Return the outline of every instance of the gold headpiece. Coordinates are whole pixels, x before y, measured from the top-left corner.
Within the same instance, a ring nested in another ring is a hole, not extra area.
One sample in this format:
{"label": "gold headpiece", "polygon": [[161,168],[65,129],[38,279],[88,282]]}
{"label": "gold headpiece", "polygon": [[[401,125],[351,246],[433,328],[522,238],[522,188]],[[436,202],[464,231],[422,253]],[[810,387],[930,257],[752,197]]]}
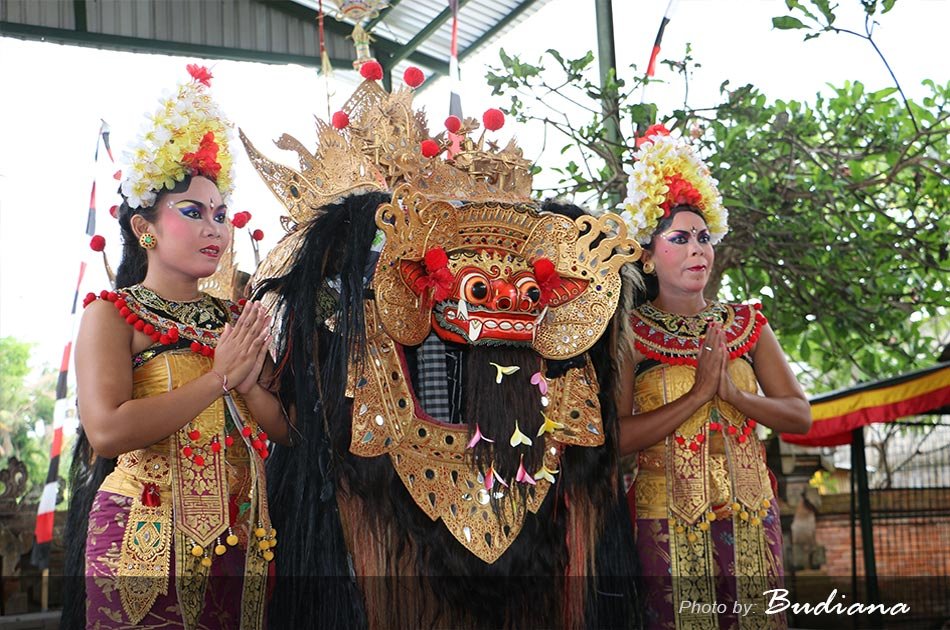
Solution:
{"label": "gold headpiece", "polygon": [[[298,153],[300,172],[274,162],[260,153],[242,133],[241,138],[256,169],[296,222],[303,222],[312,217],[316,210],[349,194],[361,191],[391,191],[403,183],[409,183],[429,199],[529,202],[531,194],[531,166],[513,141],[501,149],[486,140],[484,131],[476,141],[467,136],[480,126],[471,118],[462,121],[455,136],[458,145],[444,132],[431,139],[423,111],[412,110],[412,91],[403,88],[389,95],[376,81],[366,80],[357,89],[341,110],[333,116],[333,126],[317,119],[317,149],[311,154],[297,139],[285,134],[276,143],[278,147]],[[452,156],[445,160],[438,157],[443,151]]]}

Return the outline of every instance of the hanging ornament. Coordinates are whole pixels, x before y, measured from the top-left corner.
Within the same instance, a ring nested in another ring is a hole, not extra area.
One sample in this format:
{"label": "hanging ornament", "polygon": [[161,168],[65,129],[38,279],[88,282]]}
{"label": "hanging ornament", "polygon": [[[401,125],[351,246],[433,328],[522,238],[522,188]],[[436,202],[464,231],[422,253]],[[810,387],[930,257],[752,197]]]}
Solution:
{"label": "hanging ornament", "polygon": [[356,51],[356,57],[353,63],[353,67],[358,70],[363,64],[374,59],[370,53],[370,44],[372,39],[367,31],[362,27],[362,22],[367,19],[371,19],[377,16],[379,12],[389,5],[389,0],[337,0],[333,3],[338,7],[337,19],[345,19],[354,23],[354,29],[351,35]]}

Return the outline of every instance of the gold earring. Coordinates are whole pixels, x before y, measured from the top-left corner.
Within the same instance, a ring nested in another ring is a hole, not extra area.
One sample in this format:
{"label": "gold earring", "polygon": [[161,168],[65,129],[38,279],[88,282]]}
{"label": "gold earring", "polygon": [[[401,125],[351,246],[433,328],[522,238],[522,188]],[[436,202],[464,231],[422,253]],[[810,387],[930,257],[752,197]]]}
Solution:
{"label": "gold earring", "polygon": [[643,263],[643,269],[644,273],[648,274],[652,274],[655,269],[655,263],[651,260]]}
{"label": "gold earring", "polygon": [[153,249],[157,246],[157,241],[154,235],[149,232],[144,232],[139,238],[139,243],[142,248],[148,250]]}

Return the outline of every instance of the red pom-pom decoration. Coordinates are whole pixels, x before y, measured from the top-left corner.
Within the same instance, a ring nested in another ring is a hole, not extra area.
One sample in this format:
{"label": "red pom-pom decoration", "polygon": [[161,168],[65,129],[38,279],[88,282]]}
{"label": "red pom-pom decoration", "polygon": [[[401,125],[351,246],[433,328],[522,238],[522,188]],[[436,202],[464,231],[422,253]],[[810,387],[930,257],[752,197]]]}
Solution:
{"label": "red pom-pom decoration", "polygon": [[197,353],[201,353],[201,348],[202,348],[201,344],[196,341],[192,341],[190,345],[190,347],[191,351]]}
{"label": "red pom-pom decoration", "polygon": [[486,129],[492,131],[496,131],[502,128],[505,122],[505,115],[500,109],[494,108],[490,108],[483,113],[483,123]]}
{"label": "red pom-pom decoration", "polygon": [[263,432],[259,432],[258,437],[259,440],[265,441],[269,438],[268,437],[267,433],[262,431]]}
{"label": "red pom-pom decoration", "polygon": [[437,156],[441,151],[438,143],[431,139],[428,139],[421,142],[421,151],[423,156],[427,158],[431,158]]}
{"label": "red pom-pom decoration", "polygon": [[232,436],[228,435],[225,439],[225,443],[226,447],[230,447],[233,446],[234,440]]}
{"label": "red pom-pom decoration", "polygon": [[419,87],[425,80],[425,75],[420,69],[414,66],[410,66],[405,70],[403,78],[406,84],[413,88]]}
{"label": "red pom-pom decoration", "polygon": [[250,437],[252,433],[252,429],[246,426],[241,429],[241,434],[245,437]]}
{"label": "red pom-pom decoration", "polygon": [[251,236],[256,241],[260,241],[264,238],[264,234],[262,230],[261,229],[257,229],[255,230],[254,230]]}
{"label": "red pom-pom decoration", "polygon": [[448,258],[444,249],[440,247],[436,247],[427,251],[424,257],[424,261],[426,268],[429,273],[432,273],[446,267],[448,262]]}
{"label": "red pom-pom decoration", "polygon": [[349,117],[347,113],[341,110],[336,112],[332,115],[331,122],[333,127],[339,130],[346,128],[349,124]]}
{"label": "red pom-pom decoration", "polygon": [[193,450],[190,446],[185,446],[182,450],[182,454],[186,457],[191,457]]}
{"label": "red pom-pom decoration", "polygon": [[161,345],[169,345],[172,343],[170,337],[166,334],[161,334],[159,338],[159,343],[161,343]]}
{"label": "red pom-pom decoration", "polygon": [[198,466],[205,466],[205,461],[202,455],[196,455],[193,460],[194,464]]}
{"label": "red pom-pom decoration", "polygon": [[368,61],[361,66],[359,71],[363,78],[369,80],[381,80],[383,76],[382,66],[376,61]]}
{"label": "red pom-pom decoration", "polygon": [[112,217],[112,218],[117,219],[118,217],[118,205],[114,205],[110,207],[109,212]]}
{"label": "red pom-pom decoration", "polygon": [[143,330],[145,326],[145,322],[142,319],[138,320],[134,323],[134,328],[139,331],[143,331]]}
{"label": "red pom-pom decoration", "polygon": [[252,447],[256,450],[260,450],[264,445],[262,441],[258,439],[254,439],[252,442]]}
{"label": "red pom-pom decoration", "polygon": [[200,439],[201,435],[200,431],[196,429],[188,432],[188,436],[192,441],[196,441]]}
{"label": "red pom-pom decoration", "polygon": [[211,347],[207,346],[202,346],[201,350],[201,354],[204,356],[209,357],[212,355],[213,350]]}
{"label": "red pom-pom decoration", "polygon": [[177,342],[179,338],[179,332],[177,327],[173,327],[168,330],[168,336],[172,342]]}
{"label": "red pom-pom decoration", "polygon": [[211,449],[213,453],[217,453],[221,451],[221,446],[219,442],[215,441],[211,443]]}
{"label": "red pom-pom decoration", "polygon": [[232,217],[231,221],[235,228],[239,229],[245,227],[250,217],[249,213],[243,212],[238,212]]}
{"label": "red pom-pom decoration", "polygon": [[445,119],[444,125],[447,130],[451,133],[457,133],[461,127],[462,122],[460,118],[451,114],[450,116]]}
{"label": "red pom-pom decoration", "polygon": [[155,329],[153,325],[149,324],[145,324],[142,331],[145,334],[151,336],[155,331]]}
{"label": "red pom-pom decoration", "polygon": [[104,237],[97,234],[92,237],[90,243],[90,247],[93,251],[100,252],[104,250],[106,242]]}

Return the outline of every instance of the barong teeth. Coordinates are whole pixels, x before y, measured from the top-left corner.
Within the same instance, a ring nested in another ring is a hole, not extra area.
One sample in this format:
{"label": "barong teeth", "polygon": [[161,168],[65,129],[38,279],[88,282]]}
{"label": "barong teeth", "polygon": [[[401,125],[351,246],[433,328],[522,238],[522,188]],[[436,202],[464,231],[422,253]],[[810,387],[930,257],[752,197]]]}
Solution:
{"label": "barong teeth", "polygon": [[468,320],[468,306],[466,301],[463,299],[459,300],[458,307],[458,316],[459,320],[464,321]]}
{"label": "barong teeth", "polygon": [[480,336],[482,331],[482,322],[475,320],[471,320],[469,323],[469,329],[468,333],[469,339],[473,342],[477,340]]}

